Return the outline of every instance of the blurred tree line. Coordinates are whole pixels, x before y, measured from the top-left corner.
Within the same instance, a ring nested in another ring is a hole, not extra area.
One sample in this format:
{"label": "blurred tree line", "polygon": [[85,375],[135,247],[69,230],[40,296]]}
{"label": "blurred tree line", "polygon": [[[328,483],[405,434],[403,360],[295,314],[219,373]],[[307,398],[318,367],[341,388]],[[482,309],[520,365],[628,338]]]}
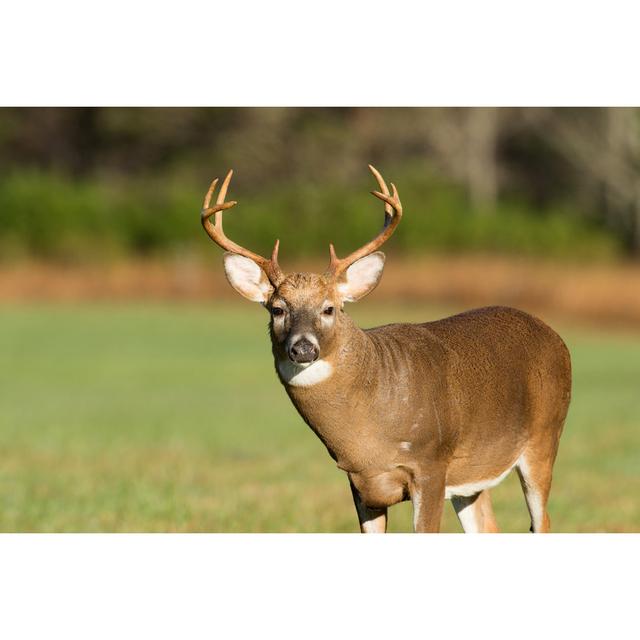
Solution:
{"label": "blurred tree line", "polygon": [[4,256],[79,257],[203,248],[206,238],[197,228],[199,203],[211,177],[236,169],[231,196],[242,204],[230,214],[234,237],[266,251],[276,235],[288,242],[291,254],[324,251],[329,240],[356,245],[373,233],[381,221],[366,193],[373,185],[365,166],[371,162],[399,186],[407,217],[399,231],[398,250],[440,249],[444,250],[505,251],[561,256],[640,255],[640,110],[620,108],[24,108],[0,108],[0,249]]}

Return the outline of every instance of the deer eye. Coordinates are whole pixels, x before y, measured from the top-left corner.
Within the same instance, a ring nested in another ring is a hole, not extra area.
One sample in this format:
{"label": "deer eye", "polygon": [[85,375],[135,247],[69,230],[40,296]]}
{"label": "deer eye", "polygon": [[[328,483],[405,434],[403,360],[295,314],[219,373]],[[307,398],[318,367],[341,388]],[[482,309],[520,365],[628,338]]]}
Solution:
{"label": "deer eye", "polygon": [[273,307],[272,310],[272,316],[277,317],[279,317],[283,315],[285,310],[279,307]]}
{"label": "deer eye", "polygon": [[332,316],[334,313],[334,307],[332,306],[328,306],[330,307],[326,307],[323,311],[323,314],[328,316]]}

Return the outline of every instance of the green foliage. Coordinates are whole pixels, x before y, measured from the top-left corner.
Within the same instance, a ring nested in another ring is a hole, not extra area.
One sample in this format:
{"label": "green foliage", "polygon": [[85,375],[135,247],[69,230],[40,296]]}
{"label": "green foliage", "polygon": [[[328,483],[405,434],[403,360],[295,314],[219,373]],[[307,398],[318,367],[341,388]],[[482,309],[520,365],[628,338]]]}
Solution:
{"label": "green foliage", "polygon": [[[50,306],[44,305],[4,307],[0,316],[0,347],[4,364],[0,371],[3,401],[0,405],[0,531],[357,531],[357,523],[347,482],[315,435],[300,419],[277,381],[265,329],[267,318],[260,306],[246,303],[241,306]],[[640,514],[638,465],[640,404],[636,383],[640,376],[640,340],[638,336],[560,330],[572,353],[574,376],[573,398],[555,469],[549,509],[554,532],[640,531]],[[529,524],[525,504],[514,473],[492,493],[498,520],[504,531],[527,531]],[[396,320],[417,321],[445,315],[431,308],[373,307],[363,301],[352,313],[364,327]],[[403,504],[389,510],[391,531],[410,531],[410,505]],[[445,507],[443,530],[460,531],[451,507]]]}
{"label": "green foliage", "polygon": [[[640,255],[640,219],[637,188],[640,159],[640,110],[628,108],[8,108],[0,109],[0,216],[12,229],[0,235],[0,250],[5,258],[23,254],[70,260],[124,253],[162,252],[203,246],[203,237],[195,241],[193,219],[211,172],[236,168],[233,195],[243,201],[239,231],[268,251],[276,234],[289,244],[290,254],[324,253],[330,236],[347,246],[358,245],[364,233],[378,228],[365,194],[372,184],[365,165],[371,161],[399,186],[409,215],[393,245],[400,250],[497,251],[592,259],[613,254]],[[42,203],[36,196],[51,197],[59,215],[58,233],[36,236],[26,227]],[[332,227],[339,224],[347,234],[337,239]]]}
{"label": "green foliage", "polygon": [[[129,255],[165,254],[171,251],[208,251],[208,240],[199,225],[199,206],[207,185],[175,177],[126,179],[122,177],[71,180],[55,174],[25,171],[11,173],[0,179],[0,215],[2,222],[0,252],[5,260],[17,256],[73,261]],[[406,217],[386,250],[393,252],[452,251],[497,252],[568,258],[597,258],[614,256],[623,250],[618,239],[562,206],[536,212],[521,202],[501,201],[494,212],[471,211],[461,190],[434,178],[423,166],[411,166],[385,172],[399,185]],[[275,238],[280,238],[287,257],[325,255],[330,241],[335,243],[340,253],[355,247],[378,232],[382,217],[382,204],[367,193],[375,186],[370,176],[352,185],[334,181],[327,184],[289,183],[268,187],[258,194],[233,183],[230,197],[240,201],[240,206],[226,214],[225,228],[234,239],[259,251],[268,252]]]}
{"label": "green foliage", "polygon": [[110,256],[136,253],[141,254],[170,249],[185,241],[189,242],[189,228],[184,224],[188,201],[184,193],[176,192],[170,184],[155,185],[148,182],[84,181],[73,182],[54,175],[29,172],[10,175],[0,182],[0,210],[2,218],[3,232],[1,242],[5,253],[21,253],[36,257],[66,260],[86,259],[96,256]]}

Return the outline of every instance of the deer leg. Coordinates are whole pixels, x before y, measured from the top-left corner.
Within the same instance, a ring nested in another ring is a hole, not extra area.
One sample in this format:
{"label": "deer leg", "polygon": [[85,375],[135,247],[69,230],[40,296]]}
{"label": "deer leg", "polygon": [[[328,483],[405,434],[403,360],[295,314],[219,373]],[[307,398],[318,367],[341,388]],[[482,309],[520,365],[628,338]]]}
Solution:
{"label": "deer leg", "polygon": [[465,533],[493,533],[498,532],[498,528],[493,511],[490,494],[487,489],[471,497],[455,496],[452,499],[452,504]]}
{"label": "deer leg", "polygon": [[413,506],[413,516],[414,532],[419,533],[435,533],[439,532],[444,503],[445,485],[445,472],[436,474],[430,474],[414,479],[410,487],[410,493]]}
{"label": "deer leg", "polygon": [[547,510],[547,503],[550,491],[552,475],[553,457],[540,461],[530,454],[525,453],[520,458],[516,466],[531,519],[531,526],[530,531],[536,533],[548,533],[550,529],[550,520]]}
{"label": "deer leg", "polygon": [[350,485],[359,521],[361,533],[386,533],[387,521],[387,508],[374,509],[366,506],[362,501],[359,492],[350,481]]}

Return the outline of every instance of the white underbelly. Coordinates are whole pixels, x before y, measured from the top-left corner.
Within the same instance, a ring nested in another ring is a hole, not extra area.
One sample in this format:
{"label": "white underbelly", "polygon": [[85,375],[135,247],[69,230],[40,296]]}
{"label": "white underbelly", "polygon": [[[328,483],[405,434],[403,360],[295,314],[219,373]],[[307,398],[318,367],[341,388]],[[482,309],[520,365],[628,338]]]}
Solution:
{"label": "white underbelly", "polygon": [[472,496],[482,491],[496,486],[506,478],[507,476],[516,465],[518,461],[516,462],[503,472],[503,473],[496,477],[482,480],[477,482],[445,487],[445,499],[450,499],[457,496],[464,497]]}

